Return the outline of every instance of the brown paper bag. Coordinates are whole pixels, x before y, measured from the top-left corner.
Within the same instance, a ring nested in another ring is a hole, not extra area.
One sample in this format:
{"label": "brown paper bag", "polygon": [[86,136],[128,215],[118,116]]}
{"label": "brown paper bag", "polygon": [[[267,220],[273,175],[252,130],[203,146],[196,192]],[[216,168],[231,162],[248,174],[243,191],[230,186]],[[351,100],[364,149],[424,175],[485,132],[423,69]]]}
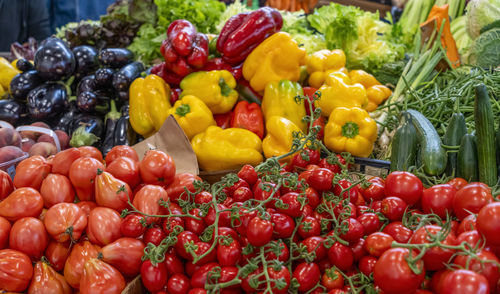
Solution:
{"label": "brown paper bag", "polygon": [[147,151],[151,149],[155,149],[163,151],[169,154],[173,159],[175,161],[177,173],[188,172],[197,175],[199,171],[196,155],[195,154],[188,139],[180,126],[171,114],[166,120],[158,132],[131,147],[136,150],[141,161]]}

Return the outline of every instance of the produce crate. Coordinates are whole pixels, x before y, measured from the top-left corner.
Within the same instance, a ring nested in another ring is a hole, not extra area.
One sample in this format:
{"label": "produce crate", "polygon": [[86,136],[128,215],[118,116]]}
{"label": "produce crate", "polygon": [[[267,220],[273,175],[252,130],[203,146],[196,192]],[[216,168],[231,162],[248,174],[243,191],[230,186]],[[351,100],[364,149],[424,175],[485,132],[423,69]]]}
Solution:
{"label": "produce crate", "polygon": [[122,294],[143,294],[148,292],[146,290],[142,283],[140,276],[137,276],[137,277],[127,284],[126,288],[122,291]]}
{"label": "produce crate", "polygon": [[385,15],[386,12],[390,12],[391,8],[390,1],[386,1],[390,4],[388,5],[370,1],[362,0],[336,0],[332,1],[328,0],[321,0],[318,2],[318,6],[329,5],[331,1],[332,2],[335,2],[344,5],[351,5],[359,7],[364,10],[368,11],[373,12],[379,11],[381,16]]}

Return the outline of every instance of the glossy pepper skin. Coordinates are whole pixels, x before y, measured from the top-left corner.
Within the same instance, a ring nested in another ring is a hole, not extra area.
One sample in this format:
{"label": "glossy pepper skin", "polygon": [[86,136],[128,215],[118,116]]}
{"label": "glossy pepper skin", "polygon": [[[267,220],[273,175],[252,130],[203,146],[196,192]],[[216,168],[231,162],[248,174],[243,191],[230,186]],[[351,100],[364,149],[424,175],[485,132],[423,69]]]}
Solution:
{"label": "glossy pepper skin", "polygon": [[309,77],[308,81],[311,87],[318,88],[322,86],[328,73],[334,71],[338,71],[345,67],[346,63],[346,58],[345,53],[341,50],[337,49],[333,50],[328,50],[324,49],[313,53],[308,56],[306,62],[306,66]]}
{"label": "glossy pepper skin", "polygon": [[315,106],[321,108],[322,114],[324,116],[329,116],[336,107],[346,107],[348,108],[355,107],[363,108],[367,103],[367,96],[365,88],[360,83],[353,84],[348,75],[341,71],[330,73],[326,78],[325,83],[319,90],[321,93],[321,98],[315,102]]}
{"label": "glossy pepper skin", "polygon": [[137,78],[132,84],[129,90],[129,105],[129,113],[131,126],[137,133],[145,137],[149,137],[160,129],[168,115],[168,111],[171,107],[170,100],[170,88],[168,84],[164,82],[161,78],[155,75],[149,75],[145,78]]}
{"label": "glossy pepper skin", "polygon": [[238,92],[234,89],[236,86],[236,81],[230,72],[224,70],[207,72],[201,71],[190,74],[181,81],[180,86],[183,91],[181,96],[190,95],[195,96],[202,100],[209,108],[213,114],[219,114],[226,113],[232,109],[238,98]]}
{"label": "glossy pepper skin", "polygon": [[365,110],[357,107],[350,108],[340,107],[334,110],[330,116],[325,128],[324,142],[327,147],[336,153],[347,152],[351,153],[354,156],[363,157],[367,157],[373,152],[373,145],[377,137],[377,127],[376,123]]}
{"label": "glossy pepper skin", "polygon": [[233,66],[228,63],[221,58],[222,57],[219,57],[208,60],[204,67],[201,69],[204,71],[222,70],[226,70],[230,72],[232,74],[236,81],[239,81],[242,77],[242,64],[236,65],[238,66]]}
{"label": "glossy pepper skin", "polygon": [[259,105],[255,103],[250,103],[246,101],[240,101],[236,106],[233,113],[230,125],[233,128],[241,128],[246,129],[251,131],[257,135],[262,139],[264,136],[264,124],[263,115],[261,109]]}
{"label": "glossy pepper skin", "polygon": [[278,32],[268,38],[252,51],[243,64],[243,76],[250,84],[253,89],[259,92],[264,90],[266,85],[270,82],[283,80],[298,81],[301,76],[301,67],[305,62],[306,53],[304,48],[299,47],[297,42],[291,38],[290,34],[283,32]]}
{"label": "glossy pepper skin", "polygon": [[176,101],[174,105],[170,110],[168,114],[173,115],[190,140],[196,135],[206,130],[210,126],[215,126],[216,124],[212,114],[208,107],[204,103],[203,101],[196,97],[191,95],[186,95],[180,100]]}
{"label": "glossy pepper skin", "polygon": [[[283,117],[278,116],[274,116],[269,118],[266,122],[266,130],[267,134],[262,143],[262,147],[266,158],[283,155],[291,151],[292,146],[293,142],[293,136],[294,132],[301,132],[300,128],[291,121]],[[293,156],[288,156],[281,161],[289,161]]]}
{"label": "glossy pepper skin", "polygon": [[292,122],[303,131],[305,131],[306,125],[302,120],[306,113],[304,104],[304,100],[296,101],[294,97],[304,94],[302,87],[298,83],[286,80],[280,80],[282,81],[268,83],[265,89],[261,107],[266,121],[267,123],[271,117],[276,116],[284,117]]}
{"label": "glossy pepper skin", "polygon": [[217,40],[216,48],[222,55],[224,60],[230,64],[235,65],[239,64],[244,61],[249,54],[261,43],[267,38],[281,29],[283,24],[283,20],[281,14],[275,9],[268,7],[264,7],[249,13],[240,13],[230,18],[225,24]]}
{"label": "glossy pepper skin", "polygon": [[258,136],[250,131],[244,129],[236,128],[222,129],[215,126],[210,126],[203,132],[195,136],[191,142],[192,147],[197,156],[200,166],[203,170],[210,171],[232,169],[236,169],[246,164],[255,165],[263,161],[262,153],[262,142]]}
{"label": "glossy pepper skin", "polygon": [[353,70],[348,73],[352,83],[357,83],[361,84],[365,87],[367,95],[368,102],[364,108],[369,112],[373,111],[393,93],[389,88],[385,86],[380,84],[376,78],[370,74],[362,70]]}

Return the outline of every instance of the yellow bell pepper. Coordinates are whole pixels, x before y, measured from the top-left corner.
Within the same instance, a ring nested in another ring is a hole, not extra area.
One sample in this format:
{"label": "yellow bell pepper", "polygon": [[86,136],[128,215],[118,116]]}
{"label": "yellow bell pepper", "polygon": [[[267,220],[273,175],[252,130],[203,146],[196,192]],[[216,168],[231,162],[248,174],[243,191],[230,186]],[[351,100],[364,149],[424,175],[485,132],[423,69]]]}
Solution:
{"label": "yellow bell pepper", "polygon": [[203,170],[210,171],[232,169],[236,169],[246,164],[255,165],[263,161],[262,150],[262,142],[258,136],[249,130],[238,128],[231,128],[225,129],[215,126],[210,126],[203,132],[197,135],[192,139],[191,144],[194,151],[197,156],[200,166]]}
{"label": "yellow bell pepper", "polygon": [[367,94],[365,89],[360,83],[352,84],[352,83],[348,75],[341,71],[330,73],[326,78],[325,83],[319,90],[321,93],[321,98],[315,102],[316,107],[320,107],[323,116],[329,116],[336,107],[345,107],[349,108],[354,107],[364,107],[367,103]]}
{"label": "yellow bell pepper", "polygon": [[7,93],[4,88],[0,85],[0,99],[3,99],[4,97]]}
{"label": "yellow bell pepper", "polygon": [[283,117],[291,121],[303,131],[305,131],[306,123],[302,121],[303,118],[306,114],[305,108],[303,100],[295,101],[295,97],[298,95],[303,95],[302,87],[297,83],[286,80],[280,80],[282,81],[268,83],[265,89],[261,106],[266,123],[272,116],[278,116]]}
{"label": "yellow bell pepper", "polygon": [[226,113],[233,108],[238,98],[238,93],[234,88],[236,87],[237,83],[232,74],[226,70],[215,70],[213,71],[201,71],[189,74],[181,81],[180,86],[183,91],[181,96],[192,95],[197,97],[203,101],[214,114],[219,114]]}
{"label": "yellow bell pepper", "polygon": [[245,61],[242,69],[244,78],[248,81],[253,89],[258,92],[263,91],[269,82],[276,82],[282,80],[299,81],[301,74],[301,67],[305,62],[306,53],[304,48],[299,47],[297,42],[287,33],[283,32],[278,32],[269,37],[252,51]]}
{"label": "yellow bell pepper", "polygon": [[9,63],[5,58],[1,57],[0,58],[0,85],[2,86],[4,90],[9,90],[10,92],[10,83],[13,78],[18,74],[22,72],[18,70]]}
{"label": "yellow bell pepper", "polygon": [[[266,128],[267,134],[263,141],[262,145],[265,157],[268,158],[275,156],[280,156],[285,154],[291,151],[292,146],[293,142],[293,136],[294,132],[301,132],[300,128],[291,121],[283,117],[273,116],[266,123]],[[292,158],[292,154],[281,161],[286,162]]]}
{"label": "yellow bell pepper", "polygon": [[368,102],[364,108],[369,112],[373,111],[393,93],[387,86],[381,85],[379,81],[372,75],[362,70],[353,70],[348,73],[352,83],[357,83],[361,84],[365,87],[367,94]]}
{"label": "yellow bell pepper", "polygon": [[175,102],[174,106],[170,109],[169,114],[173,115],[190,140],[196,135],[206,130],[210,126],[215,126],[216,123],[210,110],[200,99],[191,95],[182,97],[182,99]]}
{"label": "yellow bell pepper", "polygon": [[129,110],[130,122],[134,130],[145,137],[148,137],[159,130],[168,116],[168,111],[171,107],[170,100],[170,87],[162,78],[156,75],[149,75],[145,78],[137,78],[131,85],[129,91]]}
{"label": "yellow bell pepper", "polygon": [[324,49],[313,53],[307,57],[307,71],[309,74],[309,84],[311,87],[318,88],[322,86],[328,74],[334,71],[338,71],[342,69],[345,71],[346,59],[345,53],[341,50],[337,49],[333,50],[328,50]]}
{"label": "yellow bell pepper", "polygon": [[376,123],[365,110],[357,107],[352,108],[338,107],[331,114],[325,128],[324,142],[327,147],[333,151],[339,153],[344,152],[348,152],[355,156],[363,157],[367,157],[373,152],[373,145],[376,140],[378,131]]}

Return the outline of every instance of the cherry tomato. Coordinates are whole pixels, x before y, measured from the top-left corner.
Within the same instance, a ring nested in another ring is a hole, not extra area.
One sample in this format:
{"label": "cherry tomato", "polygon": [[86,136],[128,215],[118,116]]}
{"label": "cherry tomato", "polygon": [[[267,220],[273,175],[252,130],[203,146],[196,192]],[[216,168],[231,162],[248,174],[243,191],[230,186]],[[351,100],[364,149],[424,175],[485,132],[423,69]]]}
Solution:
{"label": "cherry tomato", "polygon": [[234,201],[239,202],[244,202],[251,199],[253,196],[252,190],[246,187],[240,187],[233,192],[233,197]]}
{"label": "cherry tomato", "polygon": [[221,266],[233,266],[237,265],[241,257],[242,249],[240,243],[236,240],[229,238],[219,242],[217,249],[217,260]]}
{"label": "cherry tomato", "polygon": [[301,206],[302,208],[302,206],[299,200],[299,194],[294,192],[290,192],[285,194],[280,197],[281,200],[285,206],[286,207],[278,207],[278,211],[279,211],[292,217],[299,217],[302,213]]}
{"label": "cherry tomato", "polygon": [[473,230],[471,231],[467,231],[462,233],[458,236],[457,237],[457,244],[462,244],[460,243],[466,242],[468,246],[470,249],[475,248],[479,248],[485,245],[483,240],[480,234],[479,234],[477,230]]}
{"label": "cherry tomato", "polygon": [[255,217],[250,220],[248,225],[247,232],[247,236],[248,240],[252,245],[257,247],[262,246],[268,243],[272,239],[273,233],[273,227],[272,223],[268,220],[263,219],[259,217]]}
{"label": "cherry tomato", "polygon": [[319,266],[315,263],[309,263],[303,262],[296,266],[293,272],[293,278],[297,279],[299,285],[298,290],[302,292],[306,292],[312,289],[319,281],[321,276]]}
{"label": "cherry tomato", "polygon": [[150,260],[145,260],[140,267],[141,279],[144,286],[147,290],[152,292],[161,290],[167,282],[168,277],[166,268],[164,262],[153,265]]}
{"label": "cherry tomato", "polygon": [[[455,250],[449,249],[444,249],[437,247],[433,247],[428,249],[422,259],[427,270],[437,270],[444,269],[445,265],[455,252]],[[410,244],[423,244],[430,243],[429,236],[435,235],[439,233],[443,233],[441,227],[434,225],[427,225],[422,227],[415,231],[410,240]],[[442,242],[442,244],[450,246],[458,245],[457,244],[456,236],[450,231]]]}
{"label": "cherry tomato", "polygon": [[370,256],[363,256],[360,260],[358,264],[358,267],[361,272],[367,276],[369,276],[373,273],[375,266],[376,263],[378,259],[376,257]]}
{"label": "cherry tomato", "polygon": [[330,269],[332,270],[327,270],[322,276],[321,283],[328,291],[334,289],[341,289],[344,285],[344,279],[341,273],[337,270],[336,270]]}
{"label": "cherry tomato", "polygon": [[386,198],[382,200],[382,207],[381,211],[385,217],[392,221],[397,221],[401,220],[404,214],[407,207],[407,204],[401,199],[397,197],[386,197]]}
{"label": "cherry tomato", "polygon": [[[305,238],[315,236],[319,236],[321,232],[321,226],[319,222],[316,218],[310,216],[306,216],[302,221],[298,229],[298,234],[303,238]],[[275,232],[276,230],[276,224],[275,226]]]}
{"label": "cherry tomato", "polygon": [[376,257],[380,257],[386,250],[390,249],[393,241],[394,241],[393,237],[385,233],[381,232],[376,232],[367,236],[366,240],[365,241],[364,247],[369,254]]}
{"label": "cherry tomato", "polygon": [[363,256],[367,255],[367,253],[365,249],[364,250],[365,239],[361,238],[359,238],[356,242],[352,242],[350,246],[351,249],[353,253],[354,261],[356,262],[360,260]]}
{"label": "cherry tomato", "polygon": [[165,255],[165,260],[164,262],[169,276],[176,274],[184,274],[184,267],[183,263],[179,257],[175,254],[168,253],[166,254]]}
{"label": "cherry tomato", "polygon": [[459,220],[463,219],[471,213],[478,213],[482,207],[493,201],[490,189],[485,185],[481,183],[470,183],[459,190],[455,195],[453,202],[453,210],[456,216]]}
{"label": "cherry tomato", "polygon": [[358,222],[355,218],[348,218],[347,220],[343,220],[341,224],[347,224],[347,228],[348,228],[347,232],[343,233],[341,233],[339,237],[349,242],[350,243],[355,242],[364,235],[364,228],[362,224]]}
{"label": "cherry tomato", "polygon": [[382,200],[385,196],[385,184],[384,180],[378,177],[372,177],[367,180],[367,181],[370,185],[366,188],[364,189],[360,189],[361,194],[362,194],[366,201],[374,200]]}
{"label": "cherry tomato", "polygon": [[126,216],[123,220],[121,224],[120,229],[121,234],[125,237],[137,238],[144,234],[145,230],[146,232],[146,227],[143,223],[143,221],[145,225],[145,217],[139,214],[133,213],[135,214],[130,214]]}
{"label": "cherry tomato", "polygon": [[253,166],[247,164],[242,167],[238,173],[238,177],[244,180],[251,186],[252,186],[257,182],[258,178],[257,172],[255,170]]}
{"label": "cherry tomato", "polygon": [[341,270],[348,270],[352,265],[354,261],[354,257],[352,249],[336,241],[328,250],[328,257],[331,263]]}
{"label": "cherry tomato", "polygon": [[185,250],[184,244],[185,244],[192,241],[195,243],[200,241],[197,235],[196,236],[193,232],[187,231],[182,231],[177,237],[177,242],[175,246],[176,252],[182,257],[186,259],[192,259],[192,255]]}
{"label": "cherry tomato", "polygon": [[339,163],[343,165],[346,165],[346,160],[339,154],[336,155],[337,158],[325,158],[320,161],[319,166],[319,167],[324,168],[331,170],[334,174],[338,174],[342,171],[342,167],[337,163]]}
{"label": "cherry tomato", "polygon": [[499,260],[496,255],[489,251],[484,249],[482,249],[477,253],[476,258],[470,256],[464,255],[457,255],[453,262],[456,265],[462,268],[467,268],[486,277],[489,283],[490,289],[496,289],[498,282],[500,278]]}
{"label": "cherry tomato", "polygon": [[486,294],[490,293],[490,288],[487,279],[483,276],[479,274],[469,270],[456,270],[444,276],[442,283],[442,290],[440,294],[467,294],[471,293],[480,294]]}
{"label": "cherry tomato", "polygon": [[202,266],[197,270],[194,272],[191,278],[191,286],[194,288],[202,288],[207,282],[209,272],[214,268],[218,266],[218,264],[216,263],[209,263]]}
{"label": "cherry tomato", "polygon": [[366,234],[370,234],[377,231],[381,228],[382,225],[379,218],[377,214],[368,212],[362,214],[357,217],[357,221],[363,226],[365,235]]}
{"label": "cherry tomato", "polygon": [[[358,201],[359,195],[359,190],[357,186],[351,187],[352,183],[349,181],[345,179],[341,179],[338,183],[333,189],[334,194],[338,196],[342,196],[343,199],[350,199],[348,200],[352,203],[356,203]],[[351,188],[347,191],[345,190],[349,188]]]}
{"label": "cherry tomato", "polygon": [[471,215],[466,216],[460,223],[457,229],[457,234],[459,234],[468,231],[477,230],[477,217],[475,214],[471,214]]}
{"label": "cherry tomato", "polygon": [[383,229],[383,232],[388,234],[392,236],[396,242],[403,243],[407,243],[410,239],[413,234],[413,232],[411,229],[407,228],[400,222],[393,222],[389,224]]}
{"label": "cherry tomato", "polygon": [[453,200],[455,196],[457,190],[452,186],[448,184],[443,184],[441,185],[436,185],[424,190],[422,195],[421,202],[423,212],[427,214],[432,213],[436,214],[443,219],[445,219],[447,214],[451,214],[453,206]]}
{"label": "cherry tomato", "polygon": [[311,174],[308,179],[308,184],[313,188],[318,191],[327,191],[331,189],[332,187],[332,182],[334,175],[334,174],[331,170],[324,168],[318,168],[320,169],[313,170]]}
{"label": "cherry tomato", "polygon": [[189,278],[182,274],[173,274],[168,280],[167,285],[167,289],[169,294],[187,294],[190,288],[190,282]]}
{"label": "cherry tomato", "polygon": [[457,191],[461,189],[463,187],[469,183],[464,179],[462,178],[455,178],[451,180],[446,184],[448,184],[454,187]]}
{"label": "cherry tomato", "polygon": [[[202,258],[197,261],[196,264],[199,265],[203,265],[212,262],[216,261],[217,256],[215,250],[208,251],[211,249],[211,245],[206,242],[199,241],[194,243],[195,248],[194,252],[197,257],[201,256],[208,252],[210,252]],[[191,259],[188,260],[192,260],[192,257]]]}
{"label": "cherry tomato", "polygon": [[495,202],[487,205],[482,208],[479,212],[477,219],[477,229],[479,233],[485,236],[487,243],[496,246],[500,246],[500,202]]}
{"label": "cherry tomato", "polygon": [[169,155],[164,152],[157,150],[149,150],[139,165],[139,169],[142,180],[147,183],[150,184],[167,186],[174,180],[176,168],[174,160]]}
{"label": "cherry tomato", "polygon": [[273,280],[281,280],[284,284],[279,287],[276,284],[276,282],[271,282],[271,286],[273,290],[273,293],[279,294],[283,294],[288,293],[289,285],[290,287],[291,276],[289,271],[286,267],[282,265],[277,271],[273,266],[268,267],[268,274],[270,279]]}
{"label": "cherry tomato", "polygon": [[321,260],[326,257],[327,253],[326,249],[323,244],[324,242],[324,237],[314,236],[313,237],[309,237],[300,242],[306,247],[308,253],[315,252],[316,258],[313,260],[317,261]]}
{"label": "cherry tomato", "polygon": [[308,148],[305,148],[293,156],[291,163],[292,167],[306,168],[307,165],[312,164],[318,164],[320,160],[320,154],[319,150],[316,150]]}
{"label": "cherry tomato", "polygon": [[156,246],[160,245],[160,244],[166,236],[166,235],[162,229],[158,227],[152,227],[148,229],[145,231],[143,239],[146,245],[150,243],[154,244]]}
{"label": "cherry tomato", "polygon": [[394,196],[399,198],[409,205],[413,205],[419,201],[423,191],[423,185],[419,178],[412,174],[408,172],[400,171],[395,171],[388,175],[385,181],[385,192],[387,196]]}

